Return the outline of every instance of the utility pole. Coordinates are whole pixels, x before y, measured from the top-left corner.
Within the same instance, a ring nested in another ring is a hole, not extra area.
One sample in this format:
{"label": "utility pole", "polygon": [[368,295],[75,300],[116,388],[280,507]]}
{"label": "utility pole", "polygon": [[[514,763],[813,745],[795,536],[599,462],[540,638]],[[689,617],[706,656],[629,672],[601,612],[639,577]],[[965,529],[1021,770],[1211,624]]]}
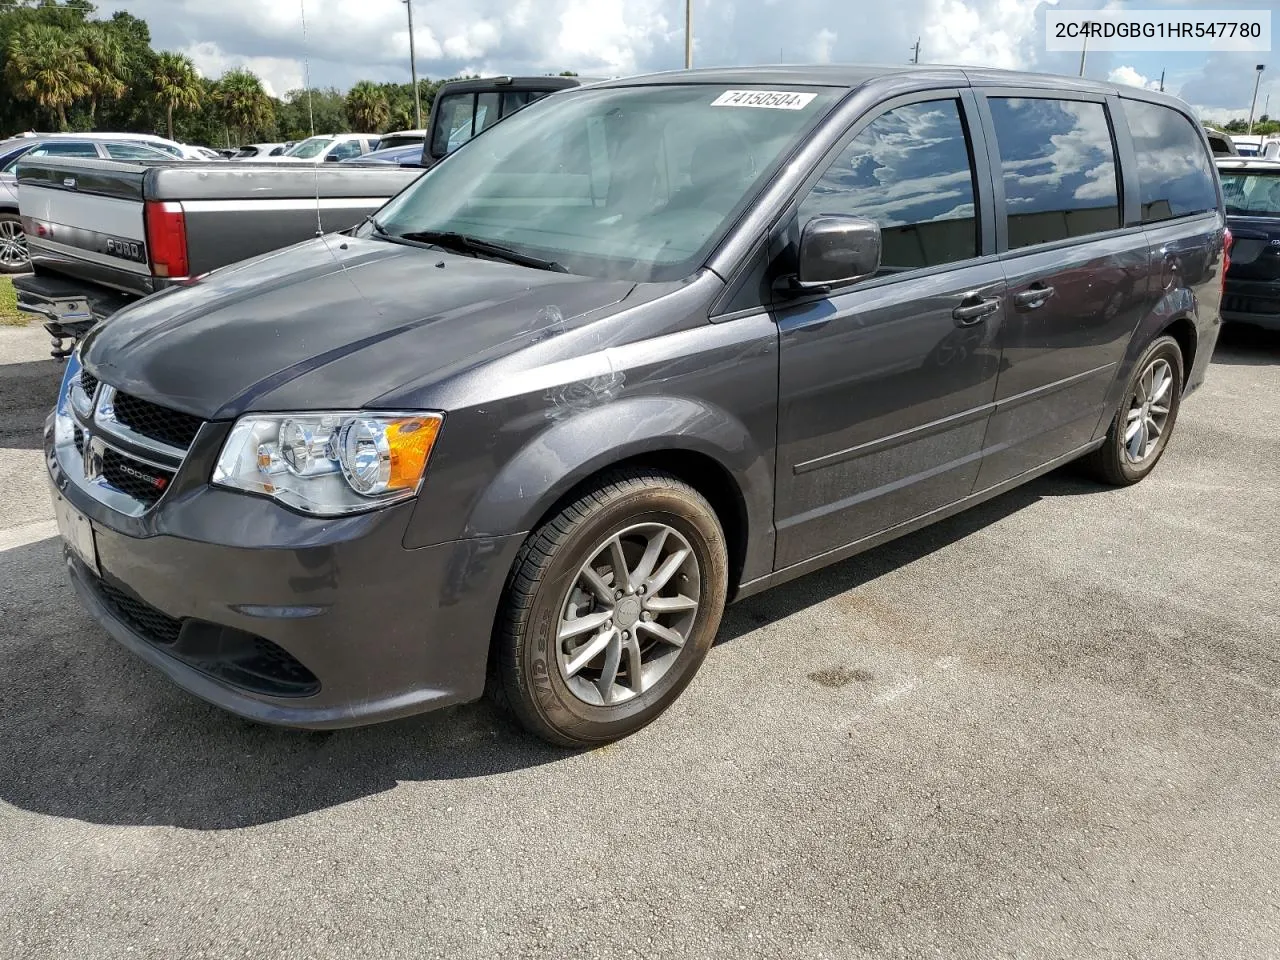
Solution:
{"label": "utility pole", "polygon": [[692,0],[685,0],[685,58],[684,63],[685,69],[691,69],[693,62],[692,10]]}
{"label": "utility pole", "polygon": [[914,65],[919,63],[919,56],[921,43],[921,39],[919,36],[913,48],[913,56],[911,61]]}
{"label": "utility pole", "polygon": [[1079,70],[1079,76],[1084,78],[1086,61],[1087,49],[1088,30],[1090,23],[1086,21],[1083,26],[1086,28],[1082,41],[1082,46]]}
{"label": "utility pole", "polygon": [[408,15],[409,43],[410,47],[411,75],[414,95],[415,113],[415,124],[418,129],[423,129],[421,102],[416,65],[416,56],[412,9],[412,0],[402,0],[406,4]]}
{"label": "utility pole", "polygon": [[1256,100],[1262,74],[1265,68],[1265,64],[1258,64],[1255,68],[1256,73],[1255,86],[1249,116],[1247,134],[1252,136],[1252,131],[1254,120],[1254,116],[1256,105]]}
{"label": "utility pole", "polygon": [[1159,82],[1159,92],[1164,92],[1164,85],[1165,71],[1162,69]]}

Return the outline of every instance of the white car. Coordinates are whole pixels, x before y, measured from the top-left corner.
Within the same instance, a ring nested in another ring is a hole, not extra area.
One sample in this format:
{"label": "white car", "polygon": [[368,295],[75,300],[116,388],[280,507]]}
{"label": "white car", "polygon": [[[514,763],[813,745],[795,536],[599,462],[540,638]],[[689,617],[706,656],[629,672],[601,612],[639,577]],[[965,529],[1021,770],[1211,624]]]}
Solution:
{"label": "white car", "polygon": [[253,143],[242,145],[230,159],[234,161],[258,161],[283,155],[289,147],[284,143]]}
{"label": "white car", "polygon": [[367,154],[378,147],[380,137],[375,134],[337,134],[311,137],[301,141],[281,155],[267,158],[269,162],[315,164],[340,161]]}
{"label": "white car", "polygon": [[146,144],[177,159],[203,160],[208,158],[200,152],[202,148],[187,145],[151,134],[139,133],[111,133],[93,132],[91,133],[65,133],[37,134],[44,139],[64,139],[82,140],[89,138],[102,141],[119,140]]}

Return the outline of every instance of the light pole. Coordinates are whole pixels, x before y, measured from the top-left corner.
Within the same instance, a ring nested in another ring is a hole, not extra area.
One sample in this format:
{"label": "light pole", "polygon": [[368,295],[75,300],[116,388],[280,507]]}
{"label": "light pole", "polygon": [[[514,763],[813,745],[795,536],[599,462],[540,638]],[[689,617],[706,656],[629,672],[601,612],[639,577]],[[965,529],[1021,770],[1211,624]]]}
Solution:
{"label": "light pole", "polygon": [[420,94],[417,75],[415,45],[412,10],[412,0],[402,0],[407,7],[411,69],[411,73],[414,96],[415,112],[415,126],[419,129],[423,128]]}
{"label": "light pole", "polygon": [[685,0],[685,56],[684,63],[685,69],[691,69],[693,60],[692,17],[692,0]]}
{"label": "light pole", "polygon": [[1085,21],[1083,25],[1085,29],[1082,39],[1082,46],[1079,70],[1079,76],[1083,78],[1085,71],[1087,49],[1088,31],[1091,26],[1091,22]]}
{"label": "light pole", "polygon": [[1251,136],[1254,120],[1254,113],[1256,106],[1256,100],[1262,74],[1265,68],[1265,64],[1258,64],[1255,68],[1256,73],[1255,84],[1249,117],[1247,133]]}

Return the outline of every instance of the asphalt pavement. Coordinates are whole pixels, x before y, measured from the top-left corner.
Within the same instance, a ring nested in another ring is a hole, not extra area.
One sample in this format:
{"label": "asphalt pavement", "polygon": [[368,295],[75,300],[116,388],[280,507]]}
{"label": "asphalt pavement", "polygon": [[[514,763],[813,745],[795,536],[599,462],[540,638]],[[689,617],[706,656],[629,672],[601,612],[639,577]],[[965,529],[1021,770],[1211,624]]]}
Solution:
{"label": "asphalt pavement", "polygon": [[113,643],[79,608],[64,578],[46,490],[38,433],[59,377],[41,331],[0,328],[0,958],[619,957],[1267,958],[1280,956],[1280,568],[1280,337],[1229,329],[1203,389],[1184,404],[1173,443],[1153,477],[1130,490],[1105,489],[1062,470],[951,520],[733,607],[699,676],[666,717],[623,743],[583,754],[553,750],[510,728],[483,703],[362,730],[309,734],[251,726],[192,699]]}

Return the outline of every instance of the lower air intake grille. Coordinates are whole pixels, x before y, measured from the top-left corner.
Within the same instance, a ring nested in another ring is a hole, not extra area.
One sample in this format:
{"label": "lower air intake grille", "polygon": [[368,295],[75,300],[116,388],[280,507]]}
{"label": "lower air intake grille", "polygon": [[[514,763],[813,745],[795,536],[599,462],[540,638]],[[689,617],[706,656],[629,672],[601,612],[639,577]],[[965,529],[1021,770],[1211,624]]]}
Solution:
{"label": "lower air intake grille", "polygon": [[153,642],[164,645],[170,645],[176,642],[183,622],[170,617],[140,600],[122,592],[104,581],[98,581],[96,585],[102,598],[112,611],[138,633]]}

